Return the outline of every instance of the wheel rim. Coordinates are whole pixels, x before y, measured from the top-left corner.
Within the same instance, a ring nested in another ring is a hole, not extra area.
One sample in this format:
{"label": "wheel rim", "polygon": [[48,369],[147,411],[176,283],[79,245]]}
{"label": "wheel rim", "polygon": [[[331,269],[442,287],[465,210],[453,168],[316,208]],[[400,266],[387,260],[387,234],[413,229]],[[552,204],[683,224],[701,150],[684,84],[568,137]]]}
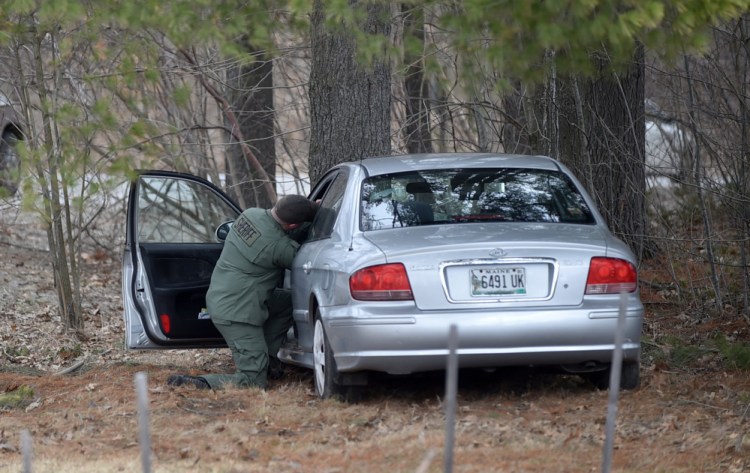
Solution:
{"label": "wheel rim", "polygon": [[326,366],[325,353],[326,352],[325,339],[322,324],[319,319],[315,321],[314,332],[313,348],[314,366],[314,373],[317,393],[322,397],[324,395],[325,387]]}

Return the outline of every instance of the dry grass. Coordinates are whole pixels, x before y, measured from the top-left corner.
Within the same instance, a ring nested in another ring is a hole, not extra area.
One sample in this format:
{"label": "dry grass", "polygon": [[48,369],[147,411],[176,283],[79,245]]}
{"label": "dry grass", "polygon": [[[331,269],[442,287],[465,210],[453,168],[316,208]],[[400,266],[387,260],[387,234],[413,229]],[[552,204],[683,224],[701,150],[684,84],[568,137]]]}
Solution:
{"label": "dry grass", "polygon": [[[36,404],[4,410],[0,416],[0,471],[20,471],[19,430],[29,429],[34,439],[34,471],[65,472],[140,471],[134,376],[140,371],[148,373],[154,471],[246,472],[251,471],[329,472],[369,471],[414,472],[433,453],[429,472],[442,471],[444,427],[440,375],[386,380],[374,387],[363,402],[354,406],[315,398],[308,371],[293,369],[286,379],[273,384],[268,391],[250,390],[201,391],[164,386],[165,377],[176,370],[191,370],[187,365],[151,364],[146,353],[127,363],[95,364],[75,376],[32,376],[0,372],[0,390],[25,384],[34,388]],[[598,471],[600,467],[607,396],[574,379],[535,372],[512,371],[492,374],[462,373],[456,431],[455,468],[454,472],[519,471],[535,472]],[[750,382],[744,374],[719,373],[712,376],[697,376],[659,371],[646,373],[644,388],[621,396],[613,470],[625,472],[659,471],[680,472],[711,471],[743,471],[750,466],[750,439],[744,438]],[[211,367],[217,370],[229,368],[220,353]]]}

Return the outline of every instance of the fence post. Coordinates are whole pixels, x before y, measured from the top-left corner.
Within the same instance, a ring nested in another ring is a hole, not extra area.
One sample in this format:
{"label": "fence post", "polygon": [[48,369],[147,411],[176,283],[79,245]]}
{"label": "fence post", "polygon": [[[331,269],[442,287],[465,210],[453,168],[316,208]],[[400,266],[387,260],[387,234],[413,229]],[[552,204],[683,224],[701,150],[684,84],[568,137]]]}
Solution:
{"label": "fence post", "polygon": [[22,473],[32,473],[32,440],[30,432],[25,429],[20,432],[20,437],[22,457]]}
{"label": "fence post", "polygon": [[619,390],[622,365],[624,334],[627,303],[627,293],[620,293],[620,299],[618,317],[615,334],[615,344],[613,356],[610,369],[610,378],[608,404],[604,450],[602,464],[602,473],[609,473],[611,469],[612,458],[613,452]]}
{"label": "fence post", "polygon": [[149,405],[147,387],[147,377],[145,372],[138,372],[135,376],[135,380],[137,399],[139,427],[139,441],[140,445],[142,469],[143,473],[151,473],[151,442],[149,426]]}
{"label": "fence post", "polygon": [[453,455],[455,436],[455,422],[457,398],[458,368],[458,358],[457,354],[458,342],[458,330],[456,324],[451,324],[449,331],[448,346],[449,350],[446,374],[446,392],[445,397],[446,403],[445,407],[446,423],[445,437],[444,470],[445,473],[451,473],[453,469]]}

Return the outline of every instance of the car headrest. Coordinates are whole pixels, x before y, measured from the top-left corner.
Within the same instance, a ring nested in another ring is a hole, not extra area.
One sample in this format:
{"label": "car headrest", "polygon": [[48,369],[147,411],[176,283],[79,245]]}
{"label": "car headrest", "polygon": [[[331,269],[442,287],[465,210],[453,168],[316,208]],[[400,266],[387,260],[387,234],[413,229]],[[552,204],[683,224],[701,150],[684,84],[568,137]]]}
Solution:
{"label": "car headrest", "polygon": [[407,193],[412,194],[428,193],[432,193],[432,190],[427,182],[411,182],[407,184],[405,189]]}

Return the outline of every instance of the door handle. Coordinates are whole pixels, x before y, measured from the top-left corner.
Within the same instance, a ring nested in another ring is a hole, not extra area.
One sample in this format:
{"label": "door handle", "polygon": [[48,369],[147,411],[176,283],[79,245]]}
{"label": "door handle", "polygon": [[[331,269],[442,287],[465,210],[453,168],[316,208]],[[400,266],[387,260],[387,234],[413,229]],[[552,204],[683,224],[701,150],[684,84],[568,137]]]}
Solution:
{"label": "door handle", "polygon": [[308,261],[302,265],[302,268],[305,274],[309,274],[311,272],[312,268],[312,263]]}

